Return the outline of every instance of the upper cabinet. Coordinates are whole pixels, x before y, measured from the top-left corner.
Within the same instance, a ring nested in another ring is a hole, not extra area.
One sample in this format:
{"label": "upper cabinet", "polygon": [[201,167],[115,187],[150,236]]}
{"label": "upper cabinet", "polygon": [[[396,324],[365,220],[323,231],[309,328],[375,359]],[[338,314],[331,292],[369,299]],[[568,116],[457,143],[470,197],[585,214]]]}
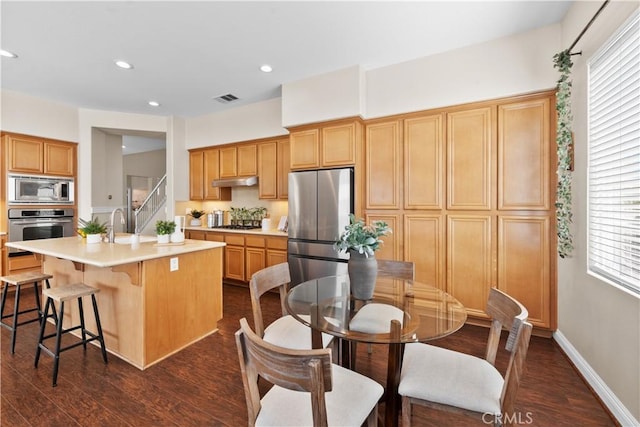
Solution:
{"label": "upper cabinet", "polygon": [[244,144],[242,145],[233,145],[220,148],[220,178],[232,178],[237,177],[257,175],[257,144]]}
{"label": "upper cabinet", "polygon": [[77,144],[66,142],[21,135],[10,135],[8,134],[4,136],[8,156],[7,161],[7,171],[19,173],[52,175],[67,176],[73,177],[76,172],[76,160]]}
{"label": "upper cabinet", "polygon": [[259,199],[287,199],[288,195],[288,173],[290,169],[289,164],[289,139],[278,139],[280,140],[266,141],[258,144],[258,165],[259,187]]}
{"label": "upper cabinet", "polygon": [[190,152],[190,179],[189,177],[190,200],[222,200],[227,201],[231,200],[231,188],[221,188],[212,186],[212,181],[219,178],[220,174],[220,150],[216,148],[209,148],[207,149],[195,150]]}
{"label": "upper cabinet", "polygon": [[361,145],[362,135],[362,125],[359,119],[351,119],[333,122],[329,122],[318,126],[293,129],[290,134],[290,164],[292,170],[327,168],[347,166],[354,166],[357,162],[357,154]]}

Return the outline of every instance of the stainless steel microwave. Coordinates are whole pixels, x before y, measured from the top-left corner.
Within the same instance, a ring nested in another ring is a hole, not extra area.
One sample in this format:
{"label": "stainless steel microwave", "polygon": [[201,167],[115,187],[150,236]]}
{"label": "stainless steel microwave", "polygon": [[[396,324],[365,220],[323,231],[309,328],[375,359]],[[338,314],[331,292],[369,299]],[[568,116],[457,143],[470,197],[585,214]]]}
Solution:
{"label": "stainless steel microwave", "polygon": [[72,178],[31,175],[18,175],[10,174],[8,177],[8,204],[73,204],[75,191],[74,182]]}

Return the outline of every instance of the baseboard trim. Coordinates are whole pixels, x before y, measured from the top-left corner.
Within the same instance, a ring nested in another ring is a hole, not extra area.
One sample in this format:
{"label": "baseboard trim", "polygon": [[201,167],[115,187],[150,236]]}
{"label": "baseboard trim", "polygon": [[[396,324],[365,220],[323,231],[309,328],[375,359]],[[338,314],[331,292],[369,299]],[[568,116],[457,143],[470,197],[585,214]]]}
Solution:
{"label": "baseboard trim", "polygon": [[632,427],[639,426],[640,422],[633,416],[606,384],[560,331],[556,330],[553,335],[553,337],[600,399],[620,424],[625,427]]}

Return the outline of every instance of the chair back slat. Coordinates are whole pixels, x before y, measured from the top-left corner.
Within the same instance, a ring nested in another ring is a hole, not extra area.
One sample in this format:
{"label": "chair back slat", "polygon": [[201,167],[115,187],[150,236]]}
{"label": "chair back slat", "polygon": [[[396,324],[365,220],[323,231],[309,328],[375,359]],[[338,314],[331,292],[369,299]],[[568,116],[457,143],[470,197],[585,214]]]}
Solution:
{"label": "chair back slat", "polygon": [[382,277],[392,277],[390,276],[401,278],[407,280],[415,280],[415,265],[413,262],[405,261],[400,261],[377,259],[378,269],[378,275]]}
{"label": "chair back slat", "polygon": [[254,320],[255,331],[260,337],[264,337],[264,324],[260,300],[263,294],[275,288],[279,288],[282,316],[287,315],[284,303],[286,297],[287,287],[291,280],[289,266],[286,262],[265,268],[253,274],[249,284],[251,299],[252,309]]}
{"label": "chair back slat", "polygon": [[521,379],[524,375],[525,365],[532,329],[532,325],[528,322],[523,322],[517,334],[517,338],[515,342],[514,347],[505,376],[505,383],[502,392],[501,399],[502,403],[501,406],[503,414],[514,414],[514,405],[516,394],[520,384]]}

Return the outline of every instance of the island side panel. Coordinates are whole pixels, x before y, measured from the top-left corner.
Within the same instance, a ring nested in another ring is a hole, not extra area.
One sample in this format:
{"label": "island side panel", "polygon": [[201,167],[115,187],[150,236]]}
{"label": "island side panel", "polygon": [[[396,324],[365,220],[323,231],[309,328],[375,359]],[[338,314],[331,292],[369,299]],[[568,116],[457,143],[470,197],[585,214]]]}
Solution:
{"label": "island side panel", "polygon": [[[67,284],[81,282],[99,289],[96,298],[107,351],[119,357],[140,369],[144,369],[143,324],[143,290],[138,277],[132,277],[128,274],[121,272],[115,272],[110,268],[102,268],[70,261],[46,255],[44,268],[46,272],[54,276],[51,282],[52,287]],[[70,301],[65,304],[65,317],[64,328],[79,324],[79,313],[76,301]],[[83,303],[85,315],[86,327],[93,332],[97,331],[90,298],[84,298]],[[131,268],[127,271],[139,271],[139,268]],[[79,332],[75,330],[74,335],[79,336]],[[121,270],[124,266],[118,266]]]}
{"label": "island side panel", "polygon": [[[145,324],[145,368],[161,360],[212,333],[217,332],[217,322],[222,319],[222,247],[173,256],[143,261],[142,278],[144,284]],[[177,258],[178,266],[177,271],[171,271],[171,258]]]}

